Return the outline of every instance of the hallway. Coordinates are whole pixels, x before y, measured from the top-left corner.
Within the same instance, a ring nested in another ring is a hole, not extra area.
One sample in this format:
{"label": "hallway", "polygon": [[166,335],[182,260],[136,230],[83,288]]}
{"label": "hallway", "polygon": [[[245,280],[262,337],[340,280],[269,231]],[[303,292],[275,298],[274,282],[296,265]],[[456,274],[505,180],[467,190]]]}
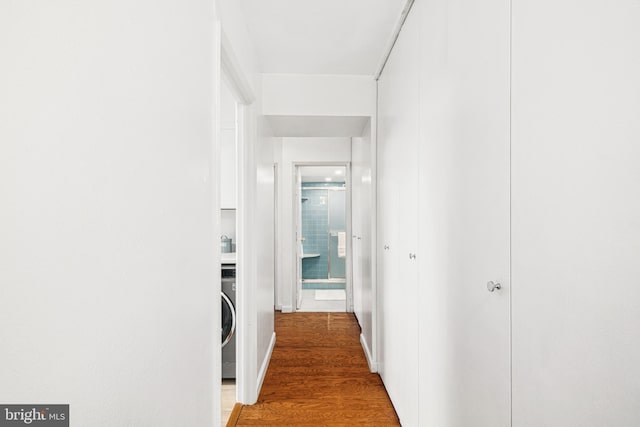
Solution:
{"label": "hallway", "polygon": [[250,425],[297,426],[347,425],[388,426],[399,425],[395,412],[378,375],[370,373],[359,340],[360,331],[355,317],[348,313],[302,313],[288,314],[276,313],[276,327],[277,341],[259,399],[255,405],[242,407],[237,423],[227,425],[246,426]]}
{"label": "hallway", "polygon": [[[640,427],[640,71],[640,0],[584,1],[560,0],[350,0],[299,1],[291,0],[32,0],[0,2],[0,425],[14,425],[13,414],[38,413],[39,401],[65,406],[68,425],[99,427],[220,427],[223,383],[240,415],[235,425],[403,425],[409,427]],[[344,183],[345,226],[332,228],[330,196],[319,193]],[[338,167],[329,174],[316,175],[303,190],[301,168]],[[236,347],[222,345],[222,302],[225,298],[226,324]],[[303,208],[314,212],[306,226],[302,219]]]}

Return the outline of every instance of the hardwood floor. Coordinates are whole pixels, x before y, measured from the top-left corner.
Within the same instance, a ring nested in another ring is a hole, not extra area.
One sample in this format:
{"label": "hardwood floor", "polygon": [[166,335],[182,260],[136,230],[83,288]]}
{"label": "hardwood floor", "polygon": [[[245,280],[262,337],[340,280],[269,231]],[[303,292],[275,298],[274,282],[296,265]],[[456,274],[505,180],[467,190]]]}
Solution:
{"label": "hardwood floor", "polygon": [[268,371],[257,404],[249,406],[243,406],[236,425],[244,426],[400,426],[397,416],[379,376],[370,372],[359,339],[360,329],[352,313],[296,313],[288,314],[276,313],[276,343]]}
{"label": "hardwood floor", "polygon": [[228,420],[236,404],[236,388],[235,379],[223,379],[221,387],[221,425],[226,426]]}

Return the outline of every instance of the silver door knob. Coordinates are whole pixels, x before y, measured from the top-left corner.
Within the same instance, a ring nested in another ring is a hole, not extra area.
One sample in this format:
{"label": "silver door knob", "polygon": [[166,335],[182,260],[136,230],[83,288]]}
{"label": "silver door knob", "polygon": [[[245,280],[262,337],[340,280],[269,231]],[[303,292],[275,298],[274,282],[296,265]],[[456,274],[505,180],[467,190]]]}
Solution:
{"label": "silver door knob", "polygon": [[384,250],[389,250],[389,246],[388,245],[384,245]]}
{"label": "silver door knob", "polygon": [[494,292],[496,289],[499,290],[501,289],[501,285],[500,283],[496,283],[493,281],[489,281],[487,284],[487,288],[489,292]]}

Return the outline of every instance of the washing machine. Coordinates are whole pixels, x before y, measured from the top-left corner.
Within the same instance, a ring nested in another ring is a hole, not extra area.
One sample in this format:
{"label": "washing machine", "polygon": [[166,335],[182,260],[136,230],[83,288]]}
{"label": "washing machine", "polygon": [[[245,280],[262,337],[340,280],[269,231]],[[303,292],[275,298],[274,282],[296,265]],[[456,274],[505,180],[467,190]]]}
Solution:
{"label": "washing machine", "polygon": [[236,375],[236,322],[237,318],[236,313],[236,269],[234,264],[223,264],[221,272],[222,279],[221,286],[222,322],[221,333],[222,331],[222,379],[235,379]]}

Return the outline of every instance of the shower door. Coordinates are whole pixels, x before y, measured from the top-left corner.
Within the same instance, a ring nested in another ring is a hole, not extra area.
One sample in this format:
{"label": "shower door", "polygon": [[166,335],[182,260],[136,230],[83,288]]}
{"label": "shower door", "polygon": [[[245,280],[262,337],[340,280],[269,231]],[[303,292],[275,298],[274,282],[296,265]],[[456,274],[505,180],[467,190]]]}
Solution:
{"label": "shower door", "polygon": [[345,217],[346,207],[345,192],[343,188],[328,191],[328,222],[329,226],[328,271],[328,279],[340,279],[344,280],[346,277],[346,225]]}
{"label": "shower door", "polygon": [[344,283],[346,279],[347,240],[346,231],[346,203],[344,186],[327,186],[320,183],[311,183],[302,187],[301,202],[301,252],[303,253],[302,274],[301,280],[307,282],[333,282]]}

